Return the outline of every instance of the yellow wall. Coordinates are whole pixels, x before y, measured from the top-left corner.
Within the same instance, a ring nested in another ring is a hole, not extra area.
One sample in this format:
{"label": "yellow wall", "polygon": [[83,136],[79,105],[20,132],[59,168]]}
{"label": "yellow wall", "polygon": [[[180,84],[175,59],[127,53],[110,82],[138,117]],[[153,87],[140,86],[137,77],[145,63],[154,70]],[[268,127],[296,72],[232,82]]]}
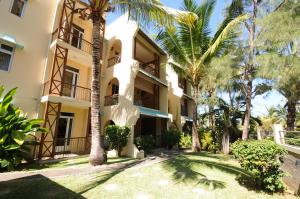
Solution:
{"label": "yellow wall", "polygon": [[24,46],[24,49],[16,49],[14,55],[12,64],[9,72],[0,71],[0,85],[4,85],[6,89],[10,89],[14,87],[18,87],[17,97],[15,101],[17,105],[22,107],[23,111],[27,113],[31,117],[36,117],[38,111],[41,88],[45,62],[47,57],[47,53],[49,44],[49,40],[51,36],[53,20],[55,13],[57,1],[55,0],[48,1],[42,0],[28,1],[22,18],[10,13],[10,9],[12,1],[10,0],[2,0],[0,3],[0,36],[9,35],[15,37],[16,41]]}

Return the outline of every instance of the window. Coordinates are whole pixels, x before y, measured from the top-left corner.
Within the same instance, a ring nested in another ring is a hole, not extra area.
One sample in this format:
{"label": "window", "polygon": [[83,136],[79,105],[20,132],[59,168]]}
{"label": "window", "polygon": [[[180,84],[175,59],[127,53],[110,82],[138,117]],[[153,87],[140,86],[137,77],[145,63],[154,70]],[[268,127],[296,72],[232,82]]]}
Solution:
{"label": "window", "polygon": [[3,44],[0,43],[0,70],[9,71],[9,70],[12,60],[14,48],[10,46]]}
{"label": "window", "polygon": [[118,94],[119,92],[119,86],[115,84],[112,84],[112,95]]}
{"label": "window", "polygon": [[71,45],[79,49],[81,49],[82,45],[83,35],[84,35],[84,31],[83,29],[79,27],[74,24],[73,23],[72,28],[71,41]]}
{"label": "window", "polygon": [[11,9],[11,13],[16,15],[20,17],[24,16],[23,15],[24,10],[26,2],[28,1],[26,0],[13,0],[13,3]]}

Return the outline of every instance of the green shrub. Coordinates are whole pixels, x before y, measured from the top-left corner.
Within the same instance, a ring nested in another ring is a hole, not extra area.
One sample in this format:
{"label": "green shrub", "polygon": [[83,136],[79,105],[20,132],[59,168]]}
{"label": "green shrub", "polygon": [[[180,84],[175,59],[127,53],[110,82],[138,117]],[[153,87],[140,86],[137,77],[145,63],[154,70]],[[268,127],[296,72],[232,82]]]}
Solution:
{"label": "green shrub", "polygon": [[[31,133],[40,131],[45,132],[46,130],[40,127],[40,124],[43,123],[43,120],[35,119],[31,120],[27,119],[22,112],[20,108],[16,107],[12,104],[13,98],[16,92],[16,89],[13,89],[7,93],[0,102],[0,170],[7,170],[11,171],[23,161],[21,160],[30,158],[30,150],[32,145],[37,143],[35,143],[29,139],[32,137]],[[0,99],[3,97],[4,87],[0,86]]]}
{"label": "green shrub", "polygon": [[180,137],[180,141],[179,144],[181,148],[191,148],[192,146],[192,138],[189,134],[181,133]]}
{"label": "green shrub", "polygon": [[117,150],[118,154],[118,156],[121,156],[122,150],[127,144],[129,135],[130,133],[130,128],[126,127],[127,126],[122,127],[117,125],[109,125],[105,130],[105,135],[109,145],[111,149],[113,149]]}
{"label": "green shrub", "polygon": [[171,129],[167,131],[163,134],[162,139],[163,143],[168,149],[172,149],[175,146],[179,144],[180,138],[180,133],[179,131],[174,129]]}
{"label": "green shrub", "polygon": [[287,132],[285,136],[286,145],[287,144],[297,146],[299,146],[300,148],[300,136],[299,132]]}
{"label": "green shrub", "polygon": [[212,151],[216,152],[215,151],[217,150],[218,146],[214,141],[212,134],[210,131],[207,131],[203,129],[198,129],[199,139],[200,139],[201,147],[203,150]]}
{"label": "green shrub", "polygon": [[268,140],[254,140],[252,141],[237,141],[233,143],[231,147],[233,155],[238,159],[242,167],[247,171],[253,174],[254,178],[261,187],[270,192],[276,192],[284,190],[284,185],[282,181],[282,178],[284,175],[283,171],[280,168],[280,160],[286,153],[283,147],[279,146],[275,142]]}
{"label": "green shrub", "polygon": [[134,142],[136,146],[139,150],[144,150],[146,154],[151,152],[151,151],[153,148],[155,144],[155,140],[152,135],[147,135],[143,136],[135,138]]}

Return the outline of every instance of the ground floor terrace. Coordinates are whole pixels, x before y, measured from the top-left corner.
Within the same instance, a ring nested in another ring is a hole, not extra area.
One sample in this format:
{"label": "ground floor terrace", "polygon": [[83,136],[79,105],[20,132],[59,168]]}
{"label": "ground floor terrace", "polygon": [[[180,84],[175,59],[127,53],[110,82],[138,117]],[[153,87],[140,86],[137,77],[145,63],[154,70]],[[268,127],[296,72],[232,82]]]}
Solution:
{"label": "ground floor terrace", "polygon": [[[72,104],[56,102],[46,102],[41,105],[42,114],[44,115],[45,122],[44,127],[48,129],[48,132],[36,138],[40,146],[36,146],[33,151],[35,158],[57,158],[68,157],[78,155],[87,154],[90,152],[91,138],[90,107],[85,107],[73,106]],[[167,114],[162,113],[158,110],[143,107],[135,106],[138,112],[131,112],[131,118],[135,118],[131,124],[128,122],[133,119],[127,118],[122,124],[117,118],[123,118],[124,114],[115,114],[105,111],[102,113],[102,133],[107,125],[122,125],[120,126],[128,125],[131,130],[131,136],[128,141],[127,147],[125,147],[123,156],[124,155],[132,157],[137,157],[137,149],[133,141],[138,137],[151,136],[155,143],[153,147],[161,147],[165,146],[162,142],[163,134],[170,128],[170,119]],[[185,131],[189,131],[189,121],[181,128]],[[102,134],[102,138],[104,138],[104,134]],[[118,107],[114,107],[113,108],[118,109]],[[105,147],[107,148],[107,143],[106,143]]]}

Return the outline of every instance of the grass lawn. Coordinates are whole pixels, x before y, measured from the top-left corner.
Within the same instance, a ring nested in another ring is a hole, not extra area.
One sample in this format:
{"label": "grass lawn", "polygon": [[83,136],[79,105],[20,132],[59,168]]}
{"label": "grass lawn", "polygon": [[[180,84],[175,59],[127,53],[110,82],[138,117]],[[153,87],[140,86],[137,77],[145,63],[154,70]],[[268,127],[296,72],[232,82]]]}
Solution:
{"label": "grass lawn", "polygon": [[[73,158],[60,160],[53,162],[46,163],[40,164],[27,164],[23,165],[18,169],[24,171],[40,170],[57,168],[61,168],[72,167],[76,166],[77,168],[80,167],[84,167],[88,165],[89,160],[89,156],[88,155],[85,155],[76,157]],[[109,157],[107,163],[108,164],[117,163],[134,161],[135,159],[127,157],[115,158],[113,158]]]}
{"label": "grass lawn", "polygon": [[192,199],[207,198],[211,199],[216,198],[241,199],[286,198],[297,198],[290,195],[282,195],[278,194],[270,195],[260,191],[252,190],[249,185],[242,185],[237,181],[238,176],[244,176],[245,180],[247,175],[234,160],[227,156],[202,153],[192,154],[182,155],[164,162],[159,163],[142,167],[137,166],[123,170],[110,172],[109,171],[87,175],[80,175],[63,178],[47,179],[47,178],[15,180],[7,182],[0,183],[0,198],[57,198],[79,198],[130,199]]}

